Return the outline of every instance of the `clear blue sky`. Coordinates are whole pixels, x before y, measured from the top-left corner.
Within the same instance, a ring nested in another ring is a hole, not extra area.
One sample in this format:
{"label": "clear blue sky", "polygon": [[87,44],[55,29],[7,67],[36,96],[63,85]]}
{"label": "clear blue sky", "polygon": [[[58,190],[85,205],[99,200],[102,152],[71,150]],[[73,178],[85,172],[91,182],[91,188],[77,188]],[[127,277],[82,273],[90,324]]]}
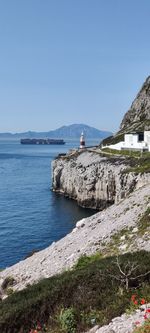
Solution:
{"label": "clear blue sky", "polygon": [[13,132],[17,131],[34,130],[43,131],[58,128],[59,126],[82,122],[95,127],[114,131],[118,129],[121,120],[134,98],[146,77],[150,74],[150,43],[149,39],[150,33],[150,0],[144,0],[9,0],[0,0],[0,132],[9,131]]}

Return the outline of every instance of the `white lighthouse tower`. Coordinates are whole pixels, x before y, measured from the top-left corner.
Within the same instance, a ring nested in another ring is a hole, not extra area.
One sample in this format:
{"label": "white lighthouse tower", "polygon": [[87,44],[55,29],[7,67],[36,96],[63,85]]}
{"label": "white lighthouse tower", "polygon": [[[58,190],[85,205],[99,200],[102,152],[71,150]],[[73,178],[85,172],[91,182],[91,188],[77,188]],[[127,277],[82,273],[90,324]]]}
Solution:
{"label": "white lighthouse tower", "polygon": [[84,149],[85,147],[85,141],[84,134],[82,131],[80,138],[80,149]]}

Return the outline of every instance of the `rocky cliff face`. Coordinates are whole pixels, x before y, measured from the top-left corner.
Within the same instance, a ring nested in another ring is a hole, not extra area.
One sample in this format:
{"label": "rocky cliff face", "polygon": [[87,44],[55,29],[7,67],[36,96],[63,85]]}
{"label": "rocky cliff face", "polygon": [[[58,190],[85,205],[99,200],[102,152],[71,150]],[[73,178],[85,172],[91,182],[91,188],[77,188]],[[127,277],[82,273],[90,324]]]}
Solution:
{"label": "rocky cliff face", "polygon": [[130,131],[128,132],[135,130],[149,130],[150,128],[150,76],[149,76],[144,83],[140,91],[135,99],[132,104],[130,109],[129,110],[125,115],[122,121],[120,128],[121,131]]}
{"label": "rocky cliff face", "polygon": [[114,203],[117,203],[124,198],[135,189],[146,184],[150,179],[150,175],[148,174],[138,175],[134,173],[125,173],[122,171],[127,168],[128,164],[127,160],[121,157],[119,158],[109,158],[103,157],[98,154],[86,151],[78,154],[78,156],[70,155],[66,157],[60,157],[53,161],[53,177],[52,184],[53,190],[62,193],[70,198],[74,199],[82,206],[101,210],[109,206]]}
{"label": "rocky cliff face", "polygon": [[[87,152],[78,153],[73,155],[68,154],[68,156],[56,159],[53,163],[53,181],[52,186],[54,191],[60,192],[69,197],[77,200],[78,204],[84,207],[96,208],[101,210],[114,203],[118,202],[125,197],[136,188],[145,184],[150,177],[150,174],[145,174],[127,173],[123,172],[128,166],[129,160],[126,158],[117,157],[111,158],[102,157],[100,154]],[[104,146],[122,141],[124,137],[124,133],[128,132],[144,130],[150,130],[150,75],[146,80],[137,96],[132,104],[130,109],[125,115],[122,121],[119,132],[115,136],[107,138],[102,142]]]}
{"label": "rocky cliff face", "polygon": [[141,89],[132,104],[130,108],[126,113],[121,123],[119,131],[113,136],[111,136],[105,139],[100,143],[105,146],[106,145],[114,144],[120,141],[124,141],[124,133],[132,133],[133,131],[140,132],[138,131],[150,130],[150,76],[149,76],[144,83]]}

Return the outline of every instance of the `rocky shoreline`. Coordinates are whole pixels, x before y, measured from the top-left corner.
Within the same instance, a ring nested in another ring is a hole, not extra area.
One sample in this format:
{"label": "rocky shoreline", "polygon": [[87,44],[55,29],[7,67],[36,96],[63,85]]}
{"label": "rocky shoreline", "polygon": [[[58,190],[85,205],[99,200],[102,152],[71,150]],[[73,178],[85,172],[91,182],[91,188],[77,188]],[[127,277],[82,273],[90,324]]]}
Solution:
{"label": "rocky shoreline", "polygon": [[120,157],[116,156],[112,157],[103,157],[99,152],[82,151],[77,151],[64,156],[60,156],[53,161],[52,166],[53,179],[52,180],[52,189],[57,192],[77,201],[80,206],[90,208],[102,210],[115,203],[119,203],[123,199],[127,197],[132,191],[150,182],[150,174],[148,173],[138,174],[134,172],[124,172],[130,166],[129,161],[131,160],[124,157]]}
{"label": "rocky shoreline", "polygon": [[[134,251],[144,249],[150,252],[150,237],[149,230],[146,230],[142,236],[138,231],[138,227],[137,223],[148,207],[150,207],[150,182],[136,190],[123,200],[98,213],[97,213],[90,217],[83,219],[76,224],[76,228],[68,235],[56,243],[54,243],[47,248],[35,254],[29,258],[18,263],[6,269],[0,273],[0,284],[1,286],[5,278],[10,276],[14,278],[14,284],[12,288],[15,290],[20,290],[31,284],[36,283],[42,279],[63,272],[63,271],[72,267],[82,255],[91,255],[98,251],[102,253],[103,256],[115,254],[118,250],[122,253],[130,251]],[[119,239],[115,245],[113,242],[113,236],[117,234]],[[125,236],[122,232],[120,233],[121,229],[125,231]],[[2,294],[3,299],[6,295]],[[129,231],[127,235],[127,230]]]}
{"label": "rocky shoreline", "polygon": [[[76,227],[65,237],[41,251],[34,254],[30,257],[0,272],[0,297],[2,300],[8,297],[7,288],[2,287],[9,281],[12,281],[11,288],[11,292],[21,290],[42,280],[58,274],[73,268],[81,257],[99,253],[101,258],[109,256],[117,256],[124,253],[144,250],[150,252],[150,227],[149,223],[150,211],[150,178],[149,159],[144,160],[146,169],[142,168],[131,170],[132,163],[138,167],[141,159],[137,159],[136,153],[134,160],[128,156],[120,156],[105,154],[104,155],[98,146],[97,150],[91,149],[87,149],[83,151],[77,150],[70,152],[64,156],[59,155],[53,162],[52,167],[52,189],[57,192],[77,201],[77,203],[81,206],[99,210],[99,212],[81,220],[76,223]],[[113,137],[106,139],[107,144],[114,140],[119,140],[122,135],[128,131],[149,129],[150,117],[150,77],[148,77],[141,90],[122,122],[119,132]],[[142,306],[134,312],[129,314],[123,314],[119,317],[114,318],[109,324],[102,327],[96,326],[86,333],[132,333],[136,325],[140,325],[144,323],[144,315],[146,307],[150,307],[150,303]]]}
{"label": "rocky shoreline", "polygon": [[[78,193],[74,197],[77,202],[83,206],[92,203],[92,208],[99,207],[102,211],[81,220],[77,222],[75,227],[72,232],[58,242],[54,243],[47,248],[16,264],[0,272],[0,295],[2,300],[8,297],[7,290],[4,290],[2,286],[7,279],[13,280],[11,291],[18,291],[36,283],[45,278],[48,278],[72,268],[77,262],[81,256],[88,256],[99,252],[102,257],[116,255],[141,250],[150,251],[150,228],[149,224],[144,226],[141,233],[141,220],[145,214],[150,208],[150,173],[139,174],[122,172],[127,168],[127,164],[123,158],[110,160],[110,159],[91,152],[86,151],[76,157],[76,163],[74,157],[68,158],[60,157],[54,161],[53,180],[53,184],[56,191],[72,197],[72,193]],[[129,315],[125,314],[119,317],[114,318],[109,324],[101,327],[96,326],[86,333],[132,333],[137,321],[141,326],[144,322],[144,308],[139,308],[136,312]],[[70,191],[71,177],[72,175],[72,184],[71,193]],[[62,178],[66,179],[63,184]],[[55,188],[55,181],[58,187]]]}

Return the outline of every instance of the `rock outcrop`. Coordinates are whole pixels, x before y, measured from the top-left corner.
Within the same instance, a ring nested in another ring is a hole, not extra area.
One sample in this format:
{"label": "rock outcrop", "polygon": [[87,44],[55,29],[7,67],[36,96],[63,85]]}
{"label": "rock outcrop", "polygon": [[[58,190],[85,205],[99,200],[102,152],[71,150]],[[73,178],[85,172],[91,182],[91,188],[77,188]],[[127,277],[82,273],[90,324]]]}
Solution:
{"label": "rock outcrop", "polygon": [[[148,305],[143,305],[138,309],[130,314],[126,314],[126,313],[119,317],[114,318],[108,325],[103,326],[100,328],[97,326],[94,327],[89,331],[85,333],[130,333],[137,328],[144,324],[145,320],[144,318],[145,316],[150,319],[150,317],[148,313],[147,314],[146,309],[150,307],[150,304],[146,304]],[[141,332],[143,331],[144,333],[144,328]]]}
{"label": "rock outcrop", "polygon": [[78,154],[69,154],[65,157],[59,157],[53,161],[53,177],[52,184],[53,190],[63,194],[68,197],[76,200],[80,206],[101,210],[109,206],[114,203],[117,203],[131,193],[135,189],[146,184],[150,179],[150,174],[137,174],[132,172],[128,173],[123,171],[129,166],[129,161],[127,158],[119,157],[103,157],[99,154],[86,151]]}
{"label": "rock outcrop", "polygon": [[125,115],[120,126],[121,133],[122,132],[127,132],[127,131],[131,132],[135,130],[136,131],[149,130],[150,128],[150,76],[149,76],[144,83],[140,91],[135,99],[132,104],[130,109],[129,110]]}
{"label": "rock outcrop", "polygon": [[137,95],[130,108],[126,113],[121,123],[119,131],[112,136],[109,137],[105,139],[101,142],[101,145],[109,145],[117,143],[124,140],[124,134],[127,133],[138,132],[146,130],[150,130],[150,76],[149,76],[144,83],[141,89]]}
{"label": "rock outcrop", "polygon": [[[135,189],[147,183],[147,181],[150,177],[150,173],[144,174],[137,174],[132,172],[128,173],[124,172],[125,169],[130,166],[130,162],[128,158],[118,157],[111,158],[102,157],[98,152],[92,153],[87,150],[86,152],[77,152],[74,154],[69,154],[65,157],[58,157],[53,163],[53,177],[52,186],[53,190],[63,194],[77,201],[80,206],[96,209],[103,209],[114,203],[118,202]],[[104,139],[101,145],[108,145],[123,141],[124,133],[136,131],[150,130],[150,75],[146,80],[137,96],[132,104],[130,109],[125,115],[120,126],[120,130],[114,136]]]}

